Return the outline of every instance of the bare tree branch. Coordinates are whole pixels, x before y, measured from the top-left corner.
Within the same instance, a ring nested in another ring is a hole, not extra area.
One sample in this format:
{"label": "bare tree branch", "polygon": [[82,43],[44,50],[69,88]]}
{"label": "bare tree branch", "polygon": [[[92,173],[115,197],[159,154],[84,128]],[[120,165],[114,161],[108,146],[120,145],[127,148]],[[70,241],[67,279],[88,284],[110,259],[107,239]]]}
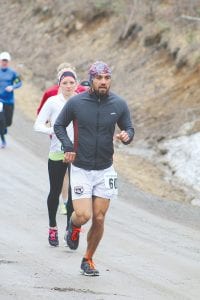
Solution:
{"label": "bare tree branch", "polygon": [[181,18],[193,21],[200,21],[200,18],[196,17],[189,16],[183,15],[182,14]]}

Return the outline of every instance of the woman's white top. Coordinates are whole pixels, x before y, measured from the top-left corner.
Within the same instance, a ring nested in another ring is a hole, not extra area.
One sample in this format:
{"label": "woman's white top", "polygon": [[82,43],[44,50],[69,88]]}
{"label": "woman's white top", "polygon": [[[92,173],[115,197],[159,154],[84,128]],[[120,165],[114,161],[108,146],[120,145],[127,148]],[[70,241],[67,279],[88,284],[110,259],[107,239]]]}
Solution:
{"label": "woman's white top", "polygon": [[[50,97],[44,104],[38,115],[36,120],[34,124],[34,129],[35,131],[50,135],[50,143],[49,158],[53,160],[62,160],[64,156],[64,152],[63,152],[61,147],[61,143],[56,136],[53,128],[55,121],[57,117],[61,111],[67,100],[64,97],[62,93],[58,94],[58,95]],[[74,140],[74,134],[73,123],[71,122],[68,126],[66,130],[69,137],[73,144]]]}

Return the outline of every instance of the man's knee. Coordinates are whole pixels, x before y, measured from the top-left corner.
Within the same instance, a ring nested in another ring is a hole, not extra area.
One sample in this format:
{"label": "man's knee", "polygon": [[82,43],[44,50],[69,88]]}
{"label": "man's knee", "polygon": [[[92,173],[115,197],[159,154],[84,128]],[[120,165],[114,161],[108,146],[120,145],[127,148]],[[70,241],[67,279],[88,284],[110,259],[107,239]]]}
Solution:
{"label": "man's knee", "polygon": [[82,220],[82,222],[86,223],[86,222],[90,220],[91,216],[91,213],[87,211],[75,211],[77,217]]}
{"label": "man's knee", "polygon": [[101,213],[98,214],[93,216],[93,224],[95,224],[99,226],[103,226],[105,218],[105,215]]}

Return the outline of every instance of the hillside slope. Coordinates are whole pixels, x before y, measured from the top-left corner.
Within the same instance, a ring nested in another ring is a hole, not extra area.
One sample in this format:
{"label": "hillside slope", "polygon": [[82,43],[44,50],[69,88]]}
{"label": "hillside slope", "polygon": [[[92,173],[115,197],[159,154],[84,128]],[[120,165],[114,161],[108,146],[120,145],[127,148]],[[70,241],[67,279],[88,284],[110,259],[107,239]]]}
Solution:
{"label": "hillside slope", "polygon": [[[148,1],[144,0],[142,6],[136,1],[89,1],[40,0],[34,1],[16,0],[2,1],[0,25],[3,29],[1,35],[0,49],[9,51],[13,57],[13,64],[23,76],[24,87],[17,92],[17,107],[34,121],[36,108],[43,90],[54,82],[56,66],[65,60],[71,62],[76,66],[80,79],[87,79],[87,69],[92,62],[98,59],[104,60],[110,64],[113,70],[113,90],[125,98],[130,106],[136,130],[135,142],[126,148],[116,144],[115,166],[127,180],[145,191],[161,197],[181,201],[190,201],[198,196],[197,182],[188,182],[178,175],[176,164],[172,165],[167,156],[170,152],[165,143],[172,140],[176,141],[180,137],[189,137],[198,133],[200,128],[199,115],[200,108],[199,89],[200,84],[199,67],[200,58],[199,53],[199,47],[200,41],[198,20],[189,20],[184,16],[189,13],[198,17],[198,1],[177,1],[175,5],[172,1]],[[186,157],[190,157],[191,147],[186,150]],[[195,168],[193,174],[195,179],[197,172]],[[182,162],[183,168],[185,163],[184,158]]]}

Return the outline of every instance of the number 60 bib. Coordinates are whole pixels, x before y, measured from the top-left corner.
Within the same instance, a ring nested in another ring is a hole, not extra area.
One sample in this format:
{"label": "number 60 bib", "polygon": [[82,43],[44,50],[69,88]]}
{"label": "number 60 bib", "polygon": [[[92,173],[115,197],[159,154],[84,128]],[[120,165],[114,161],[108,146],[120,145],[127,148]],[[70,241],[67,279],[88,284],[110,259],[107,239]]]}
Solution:
{"label": "number 60 bib", "polygon": [[104,180],[106,188],[111,190],[113,195],[117,195],[118,193],[117,177],[117,173],[115,172],[111,172],[113,173],[108,173],[104,174]]}

